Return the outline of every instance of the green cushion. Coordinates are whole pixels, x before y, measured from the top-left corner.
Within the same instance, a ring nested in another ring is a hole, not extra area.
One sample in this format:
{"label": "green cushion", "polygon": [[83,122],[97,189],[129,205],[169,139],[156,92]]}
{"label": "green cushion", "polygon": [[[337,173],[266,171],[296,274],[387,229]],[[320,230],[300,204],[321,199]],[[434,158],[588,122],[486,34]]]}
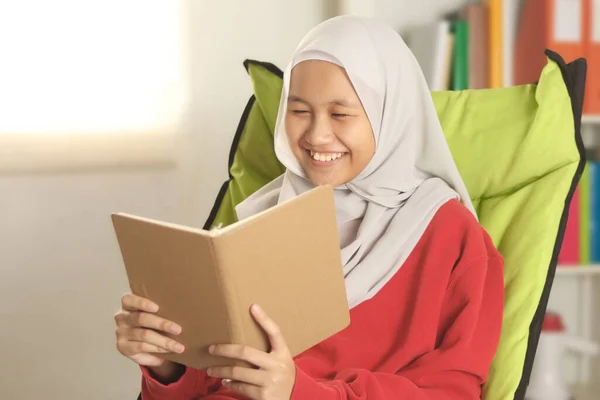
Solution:
{"label": "green cushion", "polygon": [[[546,52],[549,58],[538,83],[501,89],[433,92],[432,96],[453,156],[477,210],[481,223],[489,233],[505,260],[505,311],[500,344],[484,389],[487,400],[522,398],[526,386],[554,272],[558,250],[562,241],[568,206],[584,165],[582,145],[579,130],[582,96],[581,82],[573,71],[582,69],[578,63],[566,65],[556,53]],[[230,179],[223,185],[205,228],[218,224],[228,225],[236,220],[234,206],[285,171],[276,158],[273,149],[273,134],[282,86],[282,72],[272,64],[247,60],[245,65],[253,84],[254,92],[243,115],[236,133],[230,156]]]}

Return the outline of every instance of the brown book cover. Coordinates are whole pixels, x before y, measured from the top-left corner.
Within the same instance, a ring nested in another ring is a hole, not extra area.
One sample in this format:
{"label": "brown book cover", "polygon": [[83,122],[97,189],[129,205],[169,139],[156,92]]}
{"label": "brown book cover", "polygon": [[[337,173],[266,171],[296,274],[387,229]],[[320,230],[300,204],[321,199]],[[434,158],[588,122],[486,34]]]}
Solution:
{"label": "brown book cover", "polygon": [[112,214],[112,220],[132,291],[159,304],[158,315],[182,325],[182,334],[172,337],[186,346],[183,354],[158,355],[166,359],[199,369],[214,365],[232,364],[232,360],[214,357],[208,354],[208,345],[224,343],[245,344],[267,352],[269,347],[267,337],[250,314],[250,305],[258,303],[280,327],[291,352],[295,356],[348,326],[350,320],[340,254],[332,186],[321,186],[256,215],[222,229],[207,231],[120,213]]}
{"label": "brown book cover", "polygon": [[[530,84],[538,81],[541,73],[547,62],[547,57],[544,52],[548,49],[558,53],[567,64],[576,59],[587,57],[585,32],[590,28],[586,17],[590,11],[588,2],[579,0],[558,0],[554,1],[542,0],[528,0],[523,6],[518,27],[515,44],[514,63],[514,85],[521,85]],[[590,106],[586,92],[586,101],[584,105],[584,110]]]}
{"label": "brown book cover", "polygon": [[489,9],[487,4],[473,4],[467,6],[465,11],[466,17],[469,27],[469,36],[468,40],[469,44],[469,89],[484,89],[489,87],[489,68],[488,64],[489,60]]}

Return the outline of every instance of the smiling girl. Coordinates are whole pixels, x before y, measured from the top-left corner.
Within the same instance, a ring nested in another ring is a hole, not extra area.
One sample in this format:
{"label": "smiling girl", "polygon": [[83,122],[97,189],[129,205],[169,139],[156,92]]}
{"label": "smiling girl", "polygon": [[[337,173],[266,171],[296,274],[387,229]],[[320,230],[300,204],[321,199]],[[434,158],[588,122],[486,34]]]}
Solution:
{"label": "smiling girl", "polygon": [[347,16],[330,19],[311,30],[298,46],[284,74],[284,84],[275,132],[275,148],[278,159],[287,167],[286,172],[241,203],[236,210],[240,220],[325,183],[333,185],[344,275],[351,317],[351,326],[292,359],[278,325],[255,304],[250,311],[271,340],[270,352],[232,344],[216,344],[210,349],[213,354],[249,362],[254,368],[220,366],[201,371],[164,360],[150,353],[182,352],[185,348],[161,333],[181,333],[181,326],[154,315],[160,306],[129,293],[122,297],[122,309],[116,316],[118,350],[143,368],[142,399],[215,400],[237,399],[274,400],[392,400],[478,400],[500,337],[504,294],[502,258],[480,224],[447,145],[426,82],[412,53],[394,30],[375,20]]}

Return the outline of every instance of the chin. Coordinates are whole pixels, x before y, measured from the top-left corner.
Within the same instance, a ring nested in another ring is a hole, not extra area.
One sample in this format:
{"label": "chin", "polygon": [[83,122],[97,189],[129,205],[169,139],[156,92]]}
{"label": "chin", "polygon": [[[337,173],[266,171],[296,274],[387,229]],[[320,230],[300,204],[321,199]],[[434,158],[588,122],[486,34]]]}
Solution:
{"label": "chin", "polygon": [[347,182],[343,180],[336,177],[332,177],[316,176],[313,174],[309,174],[308,177],[311,182],[316,186],[330,185],[334,187],[337,187],[342,185],[346,183]]}
{"label": "chin", "polygon": [[329,185],[335,187],[343,185],[349,181],[344,179],[347,174],[343,173],[345,169],[343,165],[332,166],[328,168],[315,167],[310,160],[302,160],[306,162],[301,162],[302,167],[308,179],[316,186]]}

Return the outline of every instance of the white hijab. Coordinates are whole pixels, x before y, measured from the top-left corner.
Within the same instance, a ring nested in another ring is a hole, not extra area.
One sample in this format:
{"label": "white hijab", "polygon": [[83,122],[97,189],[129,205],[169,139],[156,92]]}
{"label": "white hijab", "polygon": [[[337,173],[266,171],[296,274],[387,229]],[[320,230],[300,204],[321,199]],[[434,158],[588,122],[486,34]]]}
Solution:
{"label": "white hijab", "polygon": [[476,215],[466,189],[448,148],[428,87],[418,64],[412,53],[398,34],[388,26],[375,20],[351,16],[341,16],[325,21],[311,30],[300,43],[284,73],[283,89],[275,130],[275,149],[277,157],[287,169],[283,175],[256,192],[236,208],[238,218],[242,219],[314,188],[291,150],[285,130],[284,118],[286,113],[291,71],[300,62],[311,59],[323,60],[337,64],[345,69],[363,105],[375,136],[376,150],[372,159],[360,175],[352,181],[335,189],[336,214],[340,236],[340,244],[348,301],[351,308],[373,297],[398,271],[411,253],[439,208],[451,199],[457,198]]}

